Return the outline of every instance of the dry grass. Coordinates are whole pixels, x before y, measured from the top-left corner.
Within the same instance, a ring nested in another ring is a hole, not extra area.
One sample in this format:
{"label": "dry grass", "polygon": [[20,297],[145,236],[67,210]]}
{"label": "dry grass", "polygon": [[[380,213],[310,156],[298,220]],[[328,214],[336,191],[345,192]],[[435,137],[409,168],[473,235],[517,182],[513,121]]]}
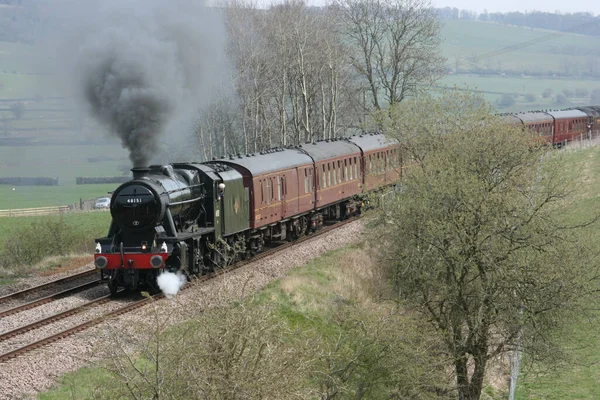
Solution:
{"label": "dry grass", "polygon": [[73,271],[92,262],[93,260],[93,256],[89,254],[72,254],[65,256],[54,256],[46,258],[34,266],[32,270],[37,271],[39,276],[50,276]]}

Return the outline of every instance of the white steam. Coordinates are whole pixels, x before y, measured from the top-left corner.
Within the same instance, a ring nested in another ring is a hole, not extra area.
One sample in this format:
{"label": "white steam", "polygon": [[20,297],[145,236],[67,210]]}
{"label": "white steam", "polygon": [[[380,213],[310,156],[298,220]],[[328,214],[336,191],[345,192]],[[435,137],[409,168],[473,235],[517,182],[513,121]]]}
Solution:
{"label": "white steam", "polygon": [[187,280],[184,274],[180,272],[176,273],[166,272],[162,272],[157,278],[157,283],[159,287],[166,297],[170,299],[174,297],[185,284]]}

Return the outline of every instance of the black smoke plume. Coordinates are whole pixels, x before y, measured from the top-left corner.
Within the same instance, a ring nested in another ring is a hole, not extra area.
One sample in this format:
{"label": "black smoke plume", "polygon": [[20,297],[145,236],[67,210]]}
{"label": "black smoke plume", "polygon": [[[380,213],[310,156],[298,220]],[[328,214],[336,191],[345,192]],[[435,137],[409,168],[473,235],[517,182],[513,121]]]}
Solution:
{"label": "black smoke plume", "polygon": [[71,33],[67,47],[75,51],[73,79],[77,81],[77,90],[90,110],[92,115],[121,140],[123,146],[128,149],[134,166],[146,166],[168,153],[176,160],[177,152],[186,149],[166,148],[161,143],[168,143],[194,145],[191,127],[200,107],[209,105],[211,97],[217,90],[218,78],[225,69],[225,30],[216,11],[205,7],[201,1],[189,0],[80,0],[72,4],[69,15],[74,20],[74,28],[66,30]]}

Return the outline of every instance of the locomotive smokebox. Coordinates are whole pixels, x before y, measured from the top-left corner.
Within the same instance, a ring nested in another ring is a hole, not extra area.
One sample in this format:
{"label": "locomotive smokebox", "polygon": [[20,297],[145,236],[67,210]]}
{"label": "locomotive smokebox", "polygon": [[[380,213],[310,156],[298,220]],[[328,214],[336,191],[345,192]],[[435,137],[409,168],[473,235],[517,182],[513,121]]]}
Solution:
{"label": "locomotive smokebox", "polygon": [[134,167],[136,168],[132,168],[131,170],[133,174],[133,179],[140,179],[148,175],[150,170],[150,168],[146,167]]}

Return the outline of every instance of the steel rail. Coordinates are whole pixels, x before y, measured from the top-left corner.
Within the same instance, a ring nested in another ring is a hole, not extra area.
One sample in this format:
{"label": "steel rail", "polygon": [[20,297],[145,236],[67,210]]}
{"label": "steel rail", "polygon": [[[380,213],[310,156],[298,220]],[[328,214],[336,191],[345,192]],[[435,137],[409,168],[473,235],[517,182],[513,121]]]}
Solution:
{"label": "steel rail", "polygon": [[85,271],[80,273],[49,282],[19,291],[2,296],[0,296],[0,304],[5,303],[9,301],[18,297],[22,297],[30,293],[37,291],[56,285],[94,275],[98,273],[96,269]]}
{"label": "steel rail", "polygon": [[0,311],[0,317],[3,317],[11,315],[49,303],[68,296],[74,293],[77,293],[82,291],[100,285],[100,280],[98,279],[93,281],[85,283],[75,287],[67,289],[63,291],[47,296],[43,298],[32,301],[25,304],[2,311]]}
{"label": "steel rail", "polygon": [[73,308],[57,313],[45,318],[17,328],[13,330],[0,334],[0,342],[4,341],[11,338],[27,332],[58,321],[87,310],[92,305],[99,305],[110,301],[110,294],[98,298]]}

